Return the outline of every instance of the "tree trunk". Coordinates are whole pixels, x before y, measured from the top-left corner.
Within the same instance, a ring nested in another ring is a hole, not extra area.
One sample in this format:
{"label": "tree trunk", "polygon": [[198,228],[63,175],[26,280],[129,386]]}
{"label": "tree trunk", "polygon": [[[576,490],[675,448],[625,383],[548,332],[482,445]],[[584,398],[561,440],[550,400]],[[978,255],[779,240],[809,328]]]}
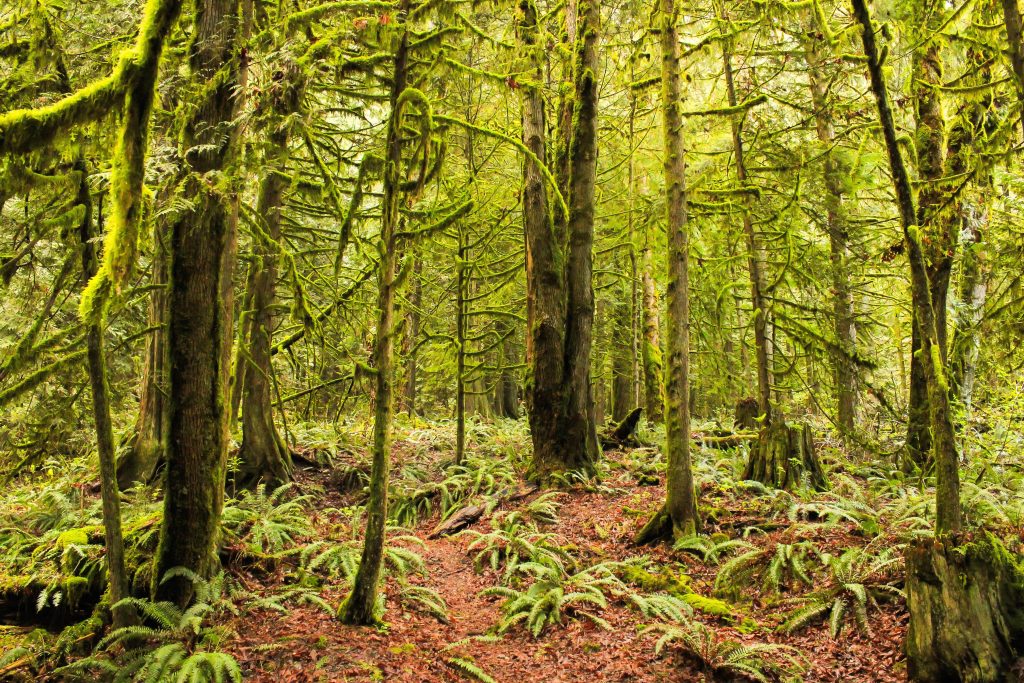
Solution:
{"label": "tree trunk", "polygon": [[[917,131],[915,138],[921,187],[918,197],[916,224],[921,227],[928,289],[936,330],[936,340],[940,362],[945,365],[947,354],[947,300],[956,242],[955,202],[950,200],[951,187],[946,179],[946,155],[945,122],[938,88],[943,82],[938,42],[931,42],[916,49],[914,56],[914,75]],[[915,313],[913,325],[907,447],[910,461],[918,467],[929,465],[932,439],[929,422],[929,392],[921,349],[923,330]]]}
{"label": "tree trunk", "polygon": [[757,441],[752,448],[742,479],[756,481],[770,487],[789,490],[803,485],[805,477],[808,485],[817,492],[828,488],[828,483],[817,457],[810,425],[789,426],[780,418],[761,431]]}
{"label": "tree trunk", "polygon": [[422,302],[422,281],[423,259],[415,254],[411,257],[414,259],[411,277],[411,289],[409,299],[409,310],[407,316],[406,334],[403,352],[405,359],[405,376],[403,392],[403,406],[410,417],[417,413],[418,354],[417,345],[419,340],[421,319],[420,314],[420,309]]}
{"label": "tree trunk", "polygon": [[192,171],[182,193],[193,200],[195,206],[177,219],[171,227],[171,273],[169,329],[170,377],[170,426],[164,492],[164,515],[153,580],[156,597],[185,605],[194,595],[192,583],[182,576],[160,582],[169,569],[182,566],[205,578],[213,575],[219,563],[215,553],[223,501],[228,435],[229,380],[233,315],[232,275],[234,266],[236,209],[223,195],[210,192],[201,178],[208,174],[219,175],[235,154],[237,142],[233,123],[238,105],[236,89],[242,75],[237,67],[225,77],[214,77],[227,64],[237,64],[239,0],[199,0],[196,4],[195,31],[189,57],[194,84],[218,84],[201,90],[204,96],[183,129],[180,154]]}
{"label": "tree trunk", "polygon": [[614,308],[612,339],[612,419],[617,423],[623,420],[634,407],[633,400],[634,395],[632,383],[633,376],[630,313],[630,303],[624,292],[620,292]]}
{"label": "tree trunk", "polygon": [[161,229],[163,225],[159,220],[154,228],[151,284],[155,287],[149,294],[147,321],[148,329],[145,343],[139,412],[131,445],[118,461],[117,474],[120,490],[126,490],[136,484],[146,484],[153,480],[159,467],[165,461],[169,426],[169,412],[168,397],[170,363],[167,343],[169,267],[169,253],[166,236]]}
{"label": "tree trunk", "polygon": [[[754,320],[755,351],[757,367],[757,382],[759,406],[766,427],[772,420],[771,393],[768,307],[765,295],[765,260],[764,249],[753,225],[749,200],[745,200],[743,215],[743,227],[747,242],[748,268],[751,286],[751,298]],[[734,108],[738,103],[731,60],[731,39],[725,35],[727,17],[725,4],[715,10],[722,24],[723,65],[729,106]],[[744,149],[742,133],[742,115],[731,117],[732,134],[737,180],[741,188],[746,185],[747,174],[744,158]]]}
{"label": "tree trunk", "polygon": [[562,428],[562,453],[552,462],[551,452],[535,453],[533,468],[538,472],[572,469],[592,473],[600,453],[590,378],[593,322],[594,318],[593,255],[597,150],[598,88],[599,58],[598,49],[601,21],[599,0],[581,0],[578,4],[578,33],[576,37],[573,75],[576,87],[570,148],[568,247],[566,258],[566,279],[567,297],[564,384],[564,398],[567,410]]}
{"label": "tree trunk", "polygon": [[283,73],[272,95],[270,125],[265,163],[266,174],[261,181],[257,202],[257,218],[265,221],[261,227],[266,234],[255,237],[250,303],[251,307],[246,353],[243,361],[247,366],[242,374],[242,441],[239,452],[241,483],[251,486],[259,484],[275,487],[290,480],[292,467],[290,451],[274,425],[273,393],[274,373],[271,361],[272,334],[274,325],[273,307],[275,303],[281,233],[281,215],[285,192],[290,182],[286,170],[289,153],[290,127],[285,121],[301,107],[304,90],[301,71],[296,65],[286,64],[280,67]]}
{"label": "tree trunk", "polygon": [[965,422],[970,413],[978,358],[981,344],[980,329],[987,292],[987,275],[981,249],[983,243],[981,225],[987,221],[987,215],[980,215],[981,209],[977,206],[969,203],[964,206],[964,216],[966,239],[962,247],[963,253],[955,330],[951,345],[950,371],[951,379],[951,401],[962,408]]}
{"label": "tree trunk", "polygon": [[664,165],[668,245],[667,256],[667,323],[665,385],[665,411],[667,464],[665,505],[640,531],[635,540],[639,545],[663,538],[675,539],[694,535],[700,527],[690,453],[688,231],[686,205],[685,171],[681,108],[680,46],[676,26],[678,11],[673,0],[660,0],[660,31]]}
{"label": "tree trunk", "polygon": [[643,336],[641,353],[647,421],[652,424],[660,423],[662,419],[664,400],[662,393],[662,354],[661,350],[659,305],[654,276],[653,250],[650,241],[652,237],[648,226],[644,247],[642,253],[642,271],[641,276],[642,290]]}
{"label": "tree trunk", "polygon": [[761,414],[759,401],[755,398],[749,397],[738,401],[735,407],[734,418],[734,427],[739,430],[746,431],[755,431],[760,429],[761,425],[758,418]]}
{"label": "tree trunk", "polygon": [[[104,315],[100,313],[87,319],[87,355],[98,456],[105,542],[108,592],[112,606],[127,596],[129,583],[125,567],[119,491],[117,482],[115,442],[111,417],[104,342]],[[84,161],[77,161],[75,167],[80,176],[76,201],[84,210],[79,229],[83,283],[88,283],[99,271],[97,247],[93,239],[93,206],[88,183],[88,170]],[[112,609],[112,620],[115,628],[127,626],[134,620],[134,609],[122,605]],[[102,214],[98,220],[102,226]]]}
{"label": "tree trunk", "polygon": [[848,221],[845,214],[841,174],[834,156],[835,134],[822,60],[818,53],[813,39],[808,38],[805,51],[812,101],[814,107],[817,137],[825,149],[823,182],[826,192],[825,201],[826,207],[825,226],[830,244],[831,279],[833,294],[833,322],[838,352],[832,354],[833,371],[837,401],[836,424],[845,440],[849,438],[855,428],[858,399],[858,384],[857,369],[852,359],[856,351],[856,329],[854,304],[850,274]]}
{"label": "tree trunk", "polygon": [[510,419],[519,419],[518,394],[518,386],[511,366],[516,363],[515,343],[513,337],[513,330],[504,318],[499,316],[495,321],[495,330],[500,339],[499,345],[500,355],[500,371],[497,385],[495,406],[497,415]]}
{"label": "tree trunk", "polygon": [[911,544],[906,555],[907,574],[906,591],[908,609],[911,615],[906,641],[908,678],[915,683],[1006,683],[1019,680],[1017,666],[1024,649],[1024,572],[1000,541],[990,534],[986,535],[960,546],[953,540],[918,539]]}
{"label": "tree trunk", "polygon": [[[592,262],[594,181],[596,176],[597,33],[599,29],[599,9],[594,2],[582,4],[580,36],[576,41],[577,83],[571,145],[566,146],[565,163],[557,166],[560,177],[564,172],[572,202],[568,217],[569,249],[563,252],[559,217],[549,212],[542,164],[546,164],[544,102],[540,89],[526,84],[521,89],[524,144],[532,156],[525,161],[523,197],[531,325],[527,344],[531,357],[528,405],[534,453],[529,476],[541,480],[566,469],[593,473],[598,448],[590,380],[591,327],[593,322]],[[524,70],[537,84],[545,81],[536,7],[531,0],[520,1],[517,32],[526,62]],[[566,12],[573,27],[575,17]]]}
{"label": "tree trunk", "polygon": [[921,354],[927,392],[936,471],[937,533],[958,533],[961,527],[962,517],[960,505],[958,459],[951,418],[945,367],[939,344],[939,335],[920,232],[918,228],[911,185],[899,146],[874,32],[865,0],[852,0],[855,17],[861,26],[864,49],[869,69],[871,87],[875,98],[886,145],[911,270],[912,304],[921,334]]}
{"label": "tree trunk", "polygon": [[[391,424],[393,412],[394,352],[394,314],[397,287],[398,231],[400,215],[399,206],[402,162],[403,94],[407,88],[409,39],[409,27],[403,27],[394,56],[390,98],[391,111],[387,133],[381,221],[377,335],[373,353],[376,389],[372,452],[372,465],[366,513],[367,517],[364,543],[359,566],[351,592],[339,610],[339,617],[343,623],[351,625],[371,625],[379,622],[377,603],[378,584],[382,564],[388,503],[388,486],[390,470]],[[400,14],[404,19],[410,4],[409,0],[403,0]]]}

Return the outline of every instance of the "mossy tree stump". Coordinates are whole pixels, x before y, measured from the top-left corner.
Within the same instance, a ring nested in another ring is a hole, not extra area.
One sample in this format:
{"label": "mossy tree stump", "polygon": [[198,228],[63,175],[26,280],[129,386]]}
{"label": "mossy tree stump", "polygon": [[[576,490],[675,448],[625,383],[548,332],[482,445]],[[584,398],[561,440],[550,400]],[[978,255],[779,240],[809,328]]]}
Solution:
{"label": "mossy tree stump", "polygon": [[761,413],[757,399],[752,397],[748,397],[739,400],[736,405],[734,416],[734,428],[740,431],[755,431],[760,428],[758,419]]}
{"label": "mossy tree stump", "polygon": [[805,477],[813,490],[824,490],[829,486],[816,454],[810,425],[804,424],[790,426],[780,419],[762,431],[753,446],[743,476],[744,480],[753,480],[774,488],[789,489],[800,486]]}
{"label": "mossy tree stump", "polygon": [[942,540],[926,539],[912,543],[906,554],[907,574],[906,592],[910,618],[906,647],[909,680],[918,683],[1001,683],[1019,680],[1021,656],[1024,652],[1024,573],[1018,563],[995,537],[987,534],[979,539],[959,546],[950,537]]}

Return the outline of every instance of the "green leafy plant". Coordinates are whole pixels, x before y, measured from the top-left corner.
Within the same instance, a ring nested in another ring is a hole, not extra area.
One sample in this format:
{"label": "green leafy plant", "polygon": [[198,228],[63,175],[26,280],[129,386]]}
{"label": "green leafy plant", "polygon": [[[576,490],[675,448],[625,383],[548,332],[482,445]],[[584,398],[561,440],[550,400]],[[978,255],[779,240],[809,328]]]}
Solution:
{"label": "green leafy plant", "polygon": [[503,581],[513,574],[521,562],[527,561],[563,569],[569,560],[567,553],[556,545],[552,534],[540,532],[533,526],[524,524],[513,514],[491,517],[491,531],[485,533],[471,529],[462,531],[459,535],[473,539],[467,548],[470,553],[476,553],[474,557],[474,565],[478,572],[486,565],[495,571],[504,566]]}
{"label": "green leafy plant", "polygon": [[225,504],[222,520],[225,544],[229,547],[236,549],[242,557],[255,560],[276,559],[294,550],[300,539],[311,535],[313,531],[309,518],[308,504],[310,496],[287,497],[294,484],[285,484],[266,494],[262,487],[254,491],[242,491],[238,498]]}
{"label": "green leafy plant", "polygon": [[171,602],[127,598],[117,603],[133,606],[144,619],[144,624],[116,629],[98,642],[92,655],[60,669],[56,673],[61,675],[99,673],[114,681],[185,681],[198,683],[230,681],[238,683],[242,680],[241,668],[233,657],[216,649],[222,637],[221,631],[207,625],[208,619],[219,611],[235,611],[233,604],[225,594],[226,585],[223,573],[208,582],[181,567],[167,571],[161,582],[177,577],[183,577],[192,581],[195,592],[195,602],[185,610]]}
{"label": "green leafy plant", "polygon": [[699,662],[708,681],[721,680],[735,681],[737,676],[762,683],[769,683],[781,675],[799,673],[805,668],[798,650],[787,646],[764,643],[746,643],[720,637],[717,632],[698,622],[682,625],[658,623],[650,626],[644,631],[661,634],[654,648],[658,654],[669,644],[676,646]]}
{"label": "green leafy plant", "polygon": [[802,599],[803,605],[789,613],[779,629],[789,634],[817,621],[828,618],[830,634],[835,639],[841,635],[846,617],[852,615],[857,626],[863,633],[870,633],[868,610],[870,606],[876,606],[880,599],[902,597],[903,593],[895,584],[893,568],[900,562],[900,557],[890,549],[876,555],[864,548],[851,548],[838,557],[823,553],[822,560],[829,573],[828,585]]}
{"label": "green leafy plant", "polygon": [[722,566],[716,577],[715,590],[721,592],[735,592],[759,578],[766,589],[778,593],[784,588],[799,582],[811,587],[813,582],[808,567],[809,563],[818,556],[817,548],[809,540],[792,544],[778,543],[772,548],[758,548],[732,558]]}
{"label": "green leafy plant", "polygon": [[501,634],[521,622],[535,639],[549,626],[562,623],[563,616],[574,618],[585,618],[606,629],[611,626],[594,612],[608,606],[608,593],[614,590],[625,591],[625,586],[614,574],[612,563],[603,563],[572,575],[567,575],[558,568],[532,562],[526,562],[518,565],[518,571],[532,578],[532,582],[524,590],[503,586],[492,587],[481,592],[482,596],[497,596],[506,598],[503,608],[504,616],[497,629]]}

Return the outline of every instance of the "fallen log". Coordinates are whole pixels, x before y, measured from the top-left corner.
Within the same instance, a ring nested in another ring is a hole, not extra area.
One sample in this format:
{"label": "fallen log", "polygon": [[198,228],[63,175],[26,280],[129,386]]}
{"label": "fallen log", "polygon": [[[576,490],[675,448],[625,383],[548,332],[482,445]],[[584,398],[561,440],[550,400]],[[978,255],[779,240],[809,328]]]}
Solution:
{"label": "fallen log", "polygon": [[753,442],[757,440],[759,436],[758,432],[739,432],[735,433],[714,434],[694,433],[692,436],[693,440],[703,446],[708,448],[726,450],[736,448],[744,444]]}
{"label": "fallen log", "polygon": [[633,410],[620,422],[611,429],[600,435],[600,439],[603,450],[608,450],[625,447],[637,447],[643,445],[636,438],[635,433],[638,426],[643,409],[639,407]]}
{"label": "fallen log", "polygon": [[433,539],[451,535],[469,527],[483,517],[487,512],[495,509],[504,503],[517,501],[527,497],[539,490],[539,485],[532,484],[523,489],[513,492],[506,488],[491,496],[483,503],[465,506],[443,521],[432,531],[428,538]]}

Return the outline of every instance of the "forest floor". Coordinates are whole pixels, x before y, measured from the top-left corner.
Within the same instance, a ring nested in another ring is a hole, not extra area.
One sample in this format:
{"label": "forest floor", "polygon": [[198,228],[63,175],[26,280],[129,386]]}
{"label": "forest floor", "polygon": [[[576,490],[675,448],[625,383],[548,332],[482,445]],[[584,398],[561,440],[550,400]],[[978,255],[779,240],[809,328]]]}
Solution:
{"label": "forest floor", "polygon": [[[392,580],[384,581],[387,609],[381,629],[342,626],[328,611],[314,604],[292,604],[285,612],[248,605],[224,624],[232,634],[220,647],[238,658],[247,680],[286,683],[304,681],[460,681],[474,678],[458,662],[470,662],[498,682],[557,681],[739,681],[748,679],[727,674],[705,679],[704,666],[714,654],[702,658],[668,647],[656,655],[657,634],[643,632],[652,620],[614,599],[601,613],[610,630],[585,619],[564,618],[534,639],[520,623],[497,638],[487,637],[502,619],[502,597],[480,595],[500,582],[500,571],[475,566],[467,535],[430,539],[441,515],[436,510],[407,527],[422,543],[403,543],[422,557],[426,570],[411,580],[437,592],[447,604],[447,623],[402,602],[400,587]],[[664,472],[650,468],[657,477],[636,477],[637,460],[657,458],[654,448],[637,452],[607,451],[607,475],[599,487],[573,486],[558,494],[557,523],[545,528],[583,565],[647,557],[648,566],[689,577],[690,588],[700,595],[714,596],[717,566],[696,554],[666,547],[636,548],[630,539],[664,498]],[[754,587],[735,597],[731,615],[716,616],[695,611],[693,618],[711,627],[718,640],[742,643],[778,643],[797,648],[806,670],[792,681],[881,683],[906,679],[901,649],[908,617],[902,599],[869,606],[867,628],[858,630],[851,620],[838,639],[831,638],[828,623],[817,623],[787,636],[776,629],[793,603],[785,591],[776,598]],[[734,489],[727,478],[703,480],[701,494],[707,533],[737,538],[743,530],[761,528],[766,532],[750,534],[746,541],[767,549],[781,542],[809,541],[821,552],[839,556],[846,548],[867,546],[871,539],[856,522],[844,520],[818,524],[777,524],[763,500]],[[330,541],[352,536],[334,512],[355,504],[359,493],[338,493],[337,474],[309,469],[298,472],[296,489],[310,496],[317,538]],[[247,591],[264,594],[283,591],[296,577],[285,567],[236,569],[236,576]],[[410,459],[429,469],[451,454],[398,441],[394,450],[396,472]],[[344,582],[326,583],[320,593],[329,605],[339,605],[345,594]],[[527,499],[504,505],[506,512],[529,503]],[[470,528],[488,530],[487,516]],[[712,451],[710,458],[731,457]]]}

